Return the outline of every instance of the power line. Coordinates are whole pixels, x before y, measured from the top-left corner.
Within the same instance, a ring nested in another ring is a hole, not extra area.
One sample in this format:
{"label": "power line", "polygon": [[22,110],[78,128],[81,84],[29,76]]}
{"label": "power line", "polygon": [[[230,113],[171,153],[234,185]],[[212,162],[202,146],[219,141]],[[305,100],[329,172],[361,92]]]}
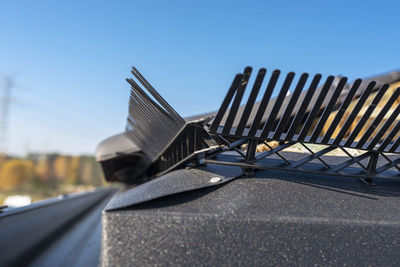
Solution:
{"label": "power line", "polygon": [[14,81],[15,77],[11,75],[4,75],[4,79],[3,94],[2,98],[0,100],[0,152],[5,153],[7,152],[8,138],[7,128],[10,103],[11,101],[11,96],[12,90],[14,86]]}

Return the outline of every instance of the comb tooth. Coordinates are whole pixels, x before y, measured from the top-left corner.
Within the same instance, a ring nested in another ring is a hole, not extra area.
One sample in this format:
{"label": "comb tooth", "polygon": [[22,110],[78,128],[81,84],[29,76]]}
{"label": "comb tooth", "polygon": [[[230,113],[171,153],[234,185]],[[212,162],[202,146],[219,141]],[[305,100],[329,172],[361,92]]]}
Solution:
{"label": "comb tooth", "polygon": [[258,94],[264,78],[266,73],[266,69],[263,68],[259,70],[250,95],[247,102],[242,115],[236,131],[235,134],[237,136],[241,136],[243,133],[244,128],[245,128],[247,123],[253,107]]}
{"label": "comb tooth", "polygon": [[400,105],[397,105],[397,106],[388,119],[381,128],[380,128],[378,132],[370,143],[367,148],[368,150],[372,150],[381,139],[384,135],[395,120],[400,113]]}
{"label": "comb tooth", "polygon": [[[154,119],[156,114],[158,113],[155,106],[143,99],[139,91],[134,88],[132,88],[131,94],[130,113],[133,116],[137,117],[137,119],[142,119],[143,117],[148,118],[151,116],[151,119]],[[141,112],[141,114],[136,114],[136,112]]]}
{"label": "comb tooth", "polygon": [[140,96],[140,92],[134,91],[136,92],[132,92],[131,96],[136,102],[131,104],[133,105],[131,106],[134,110],[131,111],[131,115],[132,113],[136,118],[136,120],[141,120],[142,124],[146,124],[147,123],[152,125],[157,128],[161,126],[157,121],[163,121],[167,124],[170,125],[165,118],[161,116],[157,116],[156,107],[153,106],[151,102],[146,103]]}
{"label": "comb tooth", "polygon": [[383,142],[382,143],[378,149],[378,151],[385,151],[385,149],[392,141],[395,136],[399,133],[400,129],[400,120],[394,127]]}
{"label": "comb tooth", "polygon": [[397,139],[392,145],[389,150],[390,153],[398,152],[396,151],[397,149],[400,145],[400,135]]}
{"label": "comb tooth", "polygon": [[[176,135],[184,126],[185,122],[180,116],[175,114],[173,110],[141,75],[134,67],[132,72],[141,85],[139,85],[134,79],[127,79],[127,81],[131,86],[129,106],[129,113],[126,128],[128,134],[127,136],[138,145],[145,154],[153,161],[160,157],[160,153],[166,152],[165,150],[174,139]],[[162,136],[150,134],[153,133],[158,133],[163,132]],[[173,159],[165,154],[167,164],[168,158]],[[141,87],[143,86],[147,91],[147,92]],[[149,96],[152,94],[154,99]]]}
{"label": "comb tooth", "polygon": [[130,116],[132,116],[135,120],[139,122],[143,122],[143,120],[149,120],[148,118],[149,112],[144,112],[145,106],[140,102],[139,97],[135,94],[137,93],[132,92],[131,97],[131,104],[129,110],[130,108]]}
{"label": "comb tooth", "polygon": [[352,132],[349,137],[346,141],[344,145],[347,146],[351,146],[355,145],[353,143],[356,138],[366,123],[372,113],[373,112],[385,93],[389,87],[389,85],[387,84],[383,84],[385,85],[382,85],[377,94],[367,109],[367,110],[363,115]]}
{"label": "comb tooth", "polygon": [[368,84],[368,85],[360,98],[357,103],[353,110],[350,114],[339,133],[338,134],[335,139],[333,143],[333,145],[339,145],[345,135],[361,109],[366,101],[370,95],[371,91],[372,91],[376,84],[377,83],[373,81]]}
{"label": "comb tooth", "polygon": [[313,79],[309,88],[307,91],[306,95],[303,100],[299,109],[290,127],[289,128],[288,133],[286,136],[285,140],[291,140],[293,137],[297,128],[300,124],[303,119],[305,111],[310,103],[310,102],[319,83],[321,78],[321,74],[316,74]]}
{"label": "comb tooth", "polygon": [[382,109],[364,134],[361,138],[359,142],[357,143],[356,148],[362,148],[363,146],[368,140],[376,128],[380,123],[391,107],[400,95],[400,88],[398,88],[389,99],[385,105]]}
{"label": "comb tooth", "polygon": [[257,131],[260,125],[261,120],[264,115],[269,103],[270,99],[275,87],[280,74],[280,70],[274,70],[272,74],[268,84],[265,92],[261,101],[255,117],[253,121],[250,129],[248,135],[250,137],[255,137]]}
{"label": "comb tooth", "polygon": [[282,106],[282,104],[287,94],[289,88],[292,82],[295,75],[293,72],[289,72],[287,75],[285,80],[281,89],[267,121],[264,126],[264,128],[260,136],[260,137],[264,139],[267,138],[270,131]]}
{"label": "comb tooth", "polygon": [[342,78],[341,78],[328,104],[324,110],[318,122],[317,126],[316,126],[312,135],[310,139],[310,142],[316,142],[316,141],[326,122],[331,112],[335,105],[337,100],[339,97],[342,90],[346,84],[348,78],[344,77]]}
{"label": "comb tooth", "polygon": [[327,94],[334,80],[334,76],[328,76],[320,92],[313,108],[309,114],[301,130],[297,141],[300,142],[304,141],[304,140],[314,121]]}
{"label": "comb tooth", "polygon": [[190,154],[194,152],[195,150],[195,146],[194,142],[195,138],[195,132],[194,130],[191,134],[190,132],[190,137],[188,142],[188,146],[189,152]]}
{"label": "comb tooth", "polygon": [[309,74],[307,73],[303,73],[300,78],[292,95],[291,96],[289,103],[286,108],[284,115],[281,118],[278,125],[274,135],[273,138],[277,140],[280,139],[281,135],[287,126],[287,125],[290,121],[290,117],[301,93],[308,78]]}
{"label": "comb tooth", "polygon": [[158,111],[163,113],[167,116],[171,118],[172,120],[180,122],[179,118],[177,121],[176,119],[173,115],[169,113],[164,109],[161,107],[145,93],[143,89],[132,79],[127,79],[128,82],[132,87],[135,91],[143,100],[143,101],[150,102]]}
{"label": "comb tooth", "polygon": [[[164,110],[160,109],[159,105],[150,99],[146,93],[133,81],[132,85],[133,92],[131,92],[131,97],[133,93],[138,96],[136,98],[136,104],[141,106],[142,112],[140,118],[146,118],[144,124],[149,123],[154,125],[155,122],[157,128],[161,127],[168,128],[173,127],[174,124],[179,127],[183,127],[180,121],[177,121],[170,117]],[[161,111],[162,113],[158,112]]]}
{"label": "comb tooth", "polygon": [[328,143],[334,131],[345,113],[345,112],[350,104],[362,81],[361,79],[356,79],[358,80],[355,80],[351,88],[336,115],[327,131],[324,136],[322,140],[322,143]]}
{"label": "comb tooth", "polygon": [[224,127],[222,131],[223,134],[229,134],[231,129],[239,107],[250,76],[252,70],[251,67],[246,67],[244,71],[243,79],[242,80],[239,87],[236,92],[235,98],[234,99],[226,121]]}
{"label": "comb tooth", "polygon": [[141,74],[135,67],[132,67],[132,71],[131,72],[143,85],[156,100],[170,113],[174,115],[175,119],[184,121],[176,111],[166,102],[163,98],[151,85]]}
{"label": "comb tooth", "polygon": [[220,124],[222,119],[225,114],[228,107],[236,91],[243,76],[242,74],[237,74],[234,79],[222,103],[220,108],[215,116],[210,128],[210,133],[216,133],[217,129]]}
{"label": "comb tooth", "polygon": [[185,157],[189,155],[187,148],[188,132],[187,130],[185,134],[184,132],[184,138],[181,142],[182,148],[183,157]]}

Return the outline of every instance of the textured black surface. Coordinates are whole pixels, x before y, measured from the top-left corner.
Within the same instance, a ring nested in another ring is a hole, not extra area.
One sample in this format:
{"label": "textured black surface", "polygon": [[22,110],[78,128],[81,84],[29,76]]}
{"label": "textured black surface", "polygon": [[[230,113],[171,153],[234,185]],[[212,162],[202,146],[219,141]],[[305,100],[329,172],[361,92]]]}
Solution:
{"label": "textured black surface", "polygon": [[352,179],[271,171],[259,171],[254,178],[240,178],[221,186],[183,193],[136,205],[130,209],[107,212],[103,213],[103,248],[102,261],[105,266],[126,265],[144,266],[157,264],[164,265],[244,265],[248,266],[273,265],[398,265],[400,260],[397,254],[400,248],[400,183],[388,181],[377,181],[377,185],[373,187]]}
{"label": "textured black surface", "polygon": [[[144,202],[162,197],[196,189],[215,186],[228,182],[242,174],[242,170],[238,167],[233,167],[225,166],[221,167],[213,166],[205,166],[194,169],[180,169],[166,174],[160,177],[116,195],[114,197],[106,206],[106,210],[111,210],[124,208]],[[210,183],[210,178],[218,178],[222,179],[218,182]]]}

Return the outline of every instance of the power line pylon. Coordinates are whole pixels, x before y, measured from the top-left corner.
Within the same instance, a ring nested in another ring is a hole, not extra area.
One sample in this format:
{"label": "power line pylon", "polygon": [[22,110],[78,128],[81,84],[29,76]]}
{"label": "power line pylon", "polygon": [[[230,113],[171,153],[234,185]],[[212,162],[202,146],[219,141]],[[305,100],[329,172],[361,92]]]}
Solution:
{"label": "power line pylon", "polygon": [[3,78],[4,78],[3,89],[3,94],[1,98],[0,99],[0,153],[6,153],[7,151],[8,140],[7,127],[8,122],[9,108],[11,100],[11,91],[14,86],[14,77],[10,75],[4,75]]}

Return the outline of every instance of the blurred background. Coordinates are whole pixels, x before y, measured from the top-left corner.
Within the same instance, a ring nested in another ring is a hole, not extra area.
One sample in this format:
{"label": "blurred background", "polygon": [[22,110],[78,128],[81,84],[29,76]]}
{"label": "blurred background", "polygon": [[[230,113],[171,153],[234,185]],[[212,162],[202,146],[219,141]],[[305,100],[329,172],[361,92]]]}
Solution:
{"label": "blurred background", "polygon": [[96,146],[101,140],[124,130],[129,98],[129,87],[125,80],[129,76],[130,66],[135,65],[172,106],[184,117],[216,110],[225,94],[234,75],[248,65],[255,67],[279,68],[285,71],[305,72],[337,75],[342,74],[354,78],[365,77],[398,69],[400,60],[398,44],[400,39],[397,15],[400,5],[397,1],[157,1],[16,1],[2,0],[0,7],[0,204],[7,202],[13,206],[62,194],[80,191],[104,184],[101,171],[93,156]]}

